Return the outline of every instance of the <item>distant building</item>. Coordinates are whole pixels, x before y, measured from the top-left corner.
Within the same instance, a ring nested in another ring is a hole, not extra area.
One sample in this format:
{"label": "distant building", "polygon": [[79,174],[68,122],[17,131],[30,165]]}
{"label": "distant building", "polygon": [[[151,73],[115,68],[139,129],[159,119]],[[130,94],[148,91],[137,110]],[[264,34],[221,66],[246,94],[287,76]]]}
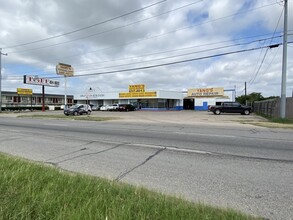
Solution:
{"label": "distant building", "polygon": [[[31,95],[18,95],[17,92],[3,91],[2,92],[2,108],[9,107],[26,107],[30,108],[31,106],[34,107],[38,106],[38,107],[42,106],[42,93],[34,93]],[[64,95],[54,94],[45,94],[45,106],[51,107],[60,107],[64,105]],[[73,105],[74,101],[74,99],[73,95],[67,95],[67,101],[68,105]]]}

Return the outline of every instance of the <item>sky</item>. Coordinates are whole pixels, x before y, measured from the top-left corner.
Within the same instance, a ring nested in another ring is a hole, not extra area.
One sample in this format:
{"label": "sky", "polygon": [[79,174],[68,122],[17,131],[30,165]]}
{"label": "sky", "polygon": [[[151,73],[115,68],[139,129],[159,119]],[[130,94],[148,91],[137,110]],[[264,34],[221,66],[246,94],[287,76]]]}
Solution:
{"label": "sky", "polygon": [[[18,88],[32,88],[34,93],[41,93],[41,86],[24,84],[23,75],[35,75],[41,78],[53,79],[60,82],[60,87],[46,87],[46,93],[57,94],[65,94],[65,77],[56,74],[56,65],[63,62],[74,67],[74,77],[67,77],[67,94],[75,95],[87,93],[89,89],[96,92],[122,92],[128,90],[128,85],[145,84],[147,90],[186,91],[187,89],[221,87],[225,89],[236,89],[236,96],[244,95],[246,82],[248,94],[255,92],[260,93],[264,96],[281,96],[282,59],[283,55],[284,0],[183,0],[179,1],[171,0],[81,0],[49,0],[45,1],[29,0],[0,0],[0,47],[6,56],[2,54],[2,91],[14,91]],[[293,0],[288,0],[288,34],[286,92],[287,98],[293,95],[293,43],[293,11]],[[280,45],[275,48],[270,45]]]}

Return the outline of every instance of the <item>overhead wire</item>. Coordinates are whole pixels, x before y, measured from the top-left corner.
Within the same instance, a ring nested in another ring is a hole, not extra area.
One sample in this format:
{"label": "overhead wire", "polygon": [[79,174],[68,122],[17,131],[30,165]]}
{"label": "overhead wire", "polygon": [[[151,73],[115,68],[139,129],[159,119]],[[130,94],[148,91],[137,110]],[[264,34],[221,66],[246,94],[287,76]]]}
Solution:
{"label": "overhead wire", "polygon": [[[110,68],[128,65],[130,65],[147,62],[158,61],[158,60],[174,58],[176,57],[189,55],[198,53],[211,51],[214,50],[223,49],[235,46],[241,46],[251,44],[256,42],[263,41],[269,39],[271,39],[271,36],[270,38],[266,38],[258,39],[247,42],[242,43],[238,43],[227,45],[224,46],[211,48],[203,50],[195,51],[183,54],[175,55],[162,58],[155,59],[144,61],[128,64],[124,64],[112,66],[104,67],[98,69],[106,68]],[[147,57],[152,55],[156,55],[164,53],[176,52],[178,51],[190,49],[197,48],[205,46],[209,46],[222,43],[231,42],[229,41],[225,41],[223,42],[215,43],[211,43],[203,45],[198,45],[190,47],[182,48],[160,52],[150,54],[146,54],[138,57],[133,57],[130,59],[136,59],[144,57]],[[110,62],[112,63],[116,61],[114,60],[110,60],[112,61],[107,61],[95,63],[96,64],[101,64],[106,62]],[[75,69],[80,72],[83,71],[89,71],[87,70],[78,70],[75,65],[74,67]],[[237,41],[242,40],[243,38],[242,38],[234,40]],[[275,38],[279,38],[283,36],[275,36]],[[128,59],[121,59],[117,61],[126,60]],[[79,65],[82,66],[86,66],[84,65]],[[248,39],[249,38],[244,38],[246,39]],[[48,71],[49,69],[45,70]],[[256,36],[252,37],[253,38]],[[38,72],[40,71],[35,71]],[[30,74],[32,73],[31,71]]]}
{"label": "overhead wire", "polygon": [[13,48],[17,47],[24,46],[41,42],[50,40],[64,36],[68,35],[85,30],[96,26],[110,22],[118,19],[138,12],[162,3],[168,1],[166,0],[162,0],[158,2],[157,2],[141,8],[134,10],[118,16],[100,22],[87,26],[71,31],[61,34],[46,38],[33,41],[16,45],[7,46],[2,48],[3,49]]}
{"label": "overhead wire", "polygon": [[[178,61],[171,62],[158,64],[141,67],[125,69],[110,71],[106,71],[102,72],[92,73],[80,75],[75,75],[71,77],[82,77],[89,76],[100,75],[125,72],[141,70],[146,69],[156,68],[159,67],[172,65],[184,63],[189,62],[206,59],[210,58],[214,58],[233,54],[247,52],[264,48],[262,47],[254,47],[254,48],[238,50],[236,51],[228,52],[212,55],[194,58]],[[50,77],[53,78],[63,78],[59,76],[55,77]]]}
{"label": "overhead wire", "polygon": [[[249,48],[250,49],[245,49],[233,51],[222,53],[206,56],[199,57],[188,59],[177,61],[164,63],[146,66],[133,68],[116,70],[110,71],[106,71],[93,73],[85,74],[75,75],[69,78],[85,77],[90,76],[95,76],[108,74],[119,73],[134,71],[149,69],[166,66],[174,65],[179,64],[196,61],[206,59],[219,57],[221,56],[225,56],[233,54],[241,53],[258,50],[266,47],[270,47],[274,48],[274,47],[282,45],[282,43],[278,43],[278,44],[264,46]],[[55,77],[50,77],[51,79],[64,78],[63,76],[53,76]],[[293,41],[289,42],[287,43],[289,44],[293,43]]]}
{"label": "overhead wire", "polygon": [[[270,48],[271,47],[267,47],[264,54],[259,66],[258,67],[254,75],[249,81],[247,87],[247,88],[251,86],[254,82],[260,71],[263,65],[265,59]],[[278,20],[273,34],[270,40],[270,43],[268,44],[271,44],[277,31],[277,29],[279,25],[281,18],[283,14],[284,8],[281,12],[281,13]],[[245,89],[244,87],[244,90],[240,93],[242,94]],[[258,64],[259,60],[259,58],[257,62]],[[261,56],[261,53],[260,54]],[[259,57],[260,59],[260,56]]]}
{"label": "overhead wire", "polygon": [[[100,49],[98,50],[85,53],[85,54],[90,53],[97,52],[99,51],[108,49],[120,46],[124,46],[128,44],[128,45],[130,44],[137,43],[137,42],[145,40],[162,36],[172,33],[175,33],[180,30],[178,29],[176,29],[176,30],[159,35],[146,38],[135,41],[134,42],[130,42],[126,44],[119,45],[106,48]],[[237,13],[231,14],[233,15],[226,16],[212,20],[207,22],[203,22],[203,23],[207,23],[215,21],[229,17],[234,16],[238,14],[242,14],[247,12],[254,11],[254,10],[270,6],[275,4],[268,4],[270,5],[265,5],[260,7],[249,10],[244,11],[246,12]],[[80,54],[78,55],[63,57],[64,58],[68,58],[73,57],[80,56]],[[201,24],[195,24],[197,25],[193,25],[193,26],[197,26]],[[241,38],[237,40],[244,39],[246,38]],[[191,4],[195,4],[197,2],[194,2]],[[184,27],[183,29],[185,29],[188,27]],[[200,47],[200,45],[197,45],[197,47]],[[36,64],[41,62],[36,62],[38,63],[33,63]],[[58,58],[59,60],[63,58]],[[210,42],[209,45],[212,45]],[[40,72],[38,71],[37,71],[35,72]],[[183,5],[182,7],[184,7]],[[175,8],[174,10],[176,10]],[[191,26],[187,26],[189,27]],[[182,27],[181,29],[182,30]]]}
{"label": "overhead wire", "polygon": [[[177,55],[169,56],[161,58],[154,59],[150,60],[142,61],[134,63],[123,64],[114,66],[103,67],[97,68],[100,69],[106,69],[116,67],[118,67],[130,65],[139,64],[147,62],[151,62],[163,60],[167,59],[171,59],[194,54],[206,52],[213,51],[213,50],[226,49],[231,47],[242,46],[254,43],[259,41],[260,40],[256,40],[252,41],[243,43],[240,43],[218,47],[202,50],[186,53]],[[81,72],[92,70],[97,70],[96,68],[94,69],[90,69],[78,71]]]}
{"label": "overhead wire", "polygon": [[[57,43],[44,46],[37,47],[35,48],[17,51],[12,51],[8,53],[23,53],[32,51],[37,50],[48,48],[65,44],[70,43],[88,38],[95,36],[100,35],[114,31],[131,26],[157,17],[165,15],[178,10],[185,8],[203,1],[204,0],[198,0],[200,1],[193,2],[179,7],[162,13],[146,18],[121,26],[117,27],[107,30],[93,34],[69,40],[62,42]],[[105,21],[103,24],[106,23]]]}
{"label": "overhead wire", "polygon": [[[270,6],[274,5],[277,3],[273,3],[263,6],[262,6],[241,12],[218,18],[204,22],[199,23],[192,25],[190,25],[180,28],[161,34],[144,38],[134,41],[117,45],[99,49],[97,50],[91,51],[84,53],[82,53],[82,55],[93,53],[99,52],[101,51],[119,47],[121,47],[140,42],[146,40],[152,39],[164,36],[184,30],[188,29],[205,24],[206,24],[224,19],[235,16],[236,15],[242,14]],[[67,43],[75,42],[74,41],[83,39],[101,34],[107,33],[114,30],[126,27],[132,25],[136,23],[139,23],[145,20],[148,20],[152,18],[160,16],[173,11],[177,10],[178,9],[174,9],[160,14],[158,15],[147,18],[140,21],[138,21],[119,27],[94,34],[83,37],[76,39],[59,43],[30,49],[25,50],[21,51],[13,51],[9,52],[10,54],[17,53],[23,53],[41,49],[49,48],[53,46],[58,46]],[[59,57],[58,59],[70,58],[72,57],[81,56],[80,52],[78,55],[74,55],[63,57]],[[199,2],[201,1],[196,1],[198,2],[192,3],[194,4]],[[190,4],[186,5],[189,6]],[[181,6],[179,9],[182,8]]]}
{"label": "overhead wire", "polygon": [[[251,86],[253,84],[257,76],[258,75],[261,68],[263,64],[269,49],[270,49],[269,46],[266,50],[266,51],[262,60],[256,73],[252,81],[249,82]],[[274,36],[279,25],[283,12],[283,9],[279,17],[277,24],[275,28],[274,33],[271,39],[270,44],[272,43]]]}

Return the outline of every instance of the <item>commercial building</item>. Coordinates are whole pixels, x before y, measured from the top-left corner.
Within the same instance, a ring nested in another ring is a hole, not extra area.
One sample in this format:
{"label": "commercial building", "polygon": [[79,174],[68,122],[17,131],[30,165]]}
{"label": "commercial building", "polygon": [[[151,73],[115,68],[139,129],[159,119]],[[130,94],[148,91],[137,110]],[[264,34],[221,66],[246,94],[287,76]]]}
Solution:
{"label": "commercial building", "polygon": [[221,102],[226,101],[235,101],[235,89],[224,90],[224,88],[202,88],[190,89],[184,92],[172,91],[164,91],[160,90],[154,91],[147,91],[144,84],[139,84],[137,85],[129,85],[128,91],[118,92],[97,92],[93,89],[89,89],[85,94],[79,94],[74,96],[75,102],[82,104],[104,105],[121,104],[131,104],[140,109],[147,110],[198,110],[200,111],[208,109],[208,105],[214,105]]}
{"label": "commercial building", "polygon": [[[21,95],[17,93],[19,92],[2,91],[2,109],[24,107],[30,108],[33,107],[41,107],[42,105],[42,93],[32,93],[31,95],[25,94]],[[45,101],[45,106],[54,109],[54,107],[60,107],[65,104],[64,99],[64,95],[52,94],[46,94],[44,95]],[[67,101],[70,106],[74,103],[74,99],[73,95],[68,95],[67,97]]]}

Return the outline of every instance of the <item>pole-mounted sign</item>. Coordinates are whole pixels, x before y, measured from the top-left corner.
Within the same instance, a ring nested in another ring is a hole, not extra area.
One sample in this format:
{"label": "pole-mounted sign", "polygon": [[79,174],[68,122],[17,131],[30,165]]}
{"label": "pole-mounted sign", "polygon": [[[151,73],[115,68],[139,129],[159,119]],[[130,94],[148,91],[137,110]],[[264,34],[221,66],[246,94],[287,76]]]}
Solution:
{"label": "pole-mounted sign", "polygon": [[25,84],[40,85],[42,86],[42,111],[45,111],[45,86],[58,87],[60,83],[57,81],[45,78],[39,78],[39,77],[35,75],[36,76],[30,76],[24,75],[24,82]]}
{"label": "pole-mounted sign", "polygon": [[24,82],[25,84],[40,85],[55,87],[59,87],[59,81],[57,81],[45,78],[40,78],[37,76],[33,75],[29,76],[31,75],[24,75]]}
{"label": "pole-mounted sign", "polygon": [[67,77],[70,77],[74,75],[74,70],[72,66],[68,64],[60,63],[56,65],[56,71],[57,75],[63,75]]}
{"label": "pole-mounted sign", "polygon": [[67,108],[67,77],[72,77],[74,74],[74,70],[72,66],[68,64],[60,63],[56,65],[56,71],[57,75],[63,75],[65,79],[64,82],[65,80],[65,89],[64,100],[65,108]]}

